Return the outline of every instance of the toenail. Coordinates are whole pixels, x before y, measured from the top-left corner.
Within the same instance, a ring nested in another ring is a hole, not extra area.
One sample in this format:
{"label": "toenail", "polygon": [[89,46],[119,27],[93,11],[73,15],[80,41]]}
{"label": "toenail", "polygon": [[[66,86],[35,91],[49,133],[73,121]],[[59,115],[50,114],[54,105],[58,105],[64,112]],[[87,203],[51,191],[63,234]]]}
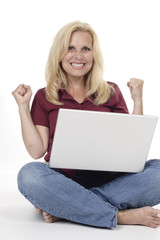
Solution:
{"label": "toenail", "polygon": [[160,218],[160,213],[158,213],[157,216],[158,217]]}

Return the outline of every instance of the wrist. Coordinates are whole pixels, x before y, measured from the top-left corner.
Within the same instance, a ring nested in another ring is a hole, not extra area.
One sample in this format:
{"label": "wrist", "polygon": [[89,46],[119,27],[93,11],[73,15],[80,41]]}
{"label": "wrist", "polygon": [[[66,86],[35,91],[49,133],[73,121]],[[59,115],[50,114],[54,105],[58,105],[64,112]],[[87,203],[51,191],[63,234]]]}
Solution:
{"label": "wrist", "polygon": [[138,100],[134,101],[133,112],[133,114],[139,115],[143,115],[143,103],[142,99],[140,100],[136,99]]}
{"label": "wrist", "polygon": [[30,109],[28,104],[21,104],[23,105],[19,105],[19,113],[28,112],[30,112]]}
{"label": "wrist", "polygon": [[135,98],[137,99],[133,99],[135,105],[136,103],[138,105],[139,103],[139,105],[143,103],[143,102],[142,98]]}

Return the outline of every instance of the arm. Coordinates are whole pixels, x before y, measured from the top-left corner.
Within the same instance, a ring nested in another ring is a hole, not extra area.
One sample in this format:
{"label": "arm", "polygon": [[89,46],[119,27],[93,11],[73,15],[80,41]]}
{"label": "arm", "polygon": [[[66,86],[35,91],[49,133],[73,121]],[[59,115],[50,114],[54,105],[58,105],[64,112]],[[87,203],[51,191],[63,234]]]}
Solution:
{"label": "arm", "polygon": [[127,83],[127,87],[128,86],[130,90],[131,96],[134,102],[133,113],[131,114],[143,115],[143,102],[142,97],[143,89],[143,85],[144,81],[139,79],[133,78]]}
{"label": "arm", "polygon": [[48,145],[49,134],[49,130],[47,127],[39,126],[40,125],[35,126],[32,120],[29,107],[29,104],[32,94],[31,88],[26,85],[22,84],[18,86],[16,90],[12,92],[13,96],[14,96],[19,108],[19,112],[21,121],[22,132],[23,140],[27,150],[31,156],[35,159],[41,158],[45,153],[47,151]]}

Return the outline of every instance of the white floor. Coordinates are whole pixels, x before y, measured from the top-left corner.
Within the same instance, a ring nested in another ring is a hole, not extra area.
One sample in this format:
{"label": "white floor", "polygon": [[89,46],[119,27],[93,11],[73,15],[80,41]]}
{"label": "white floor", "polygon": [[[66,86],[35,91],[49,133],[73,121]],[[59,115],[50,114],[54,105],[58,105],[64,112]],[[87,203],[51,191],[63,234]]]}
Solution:
{"label": "white floor", "polygon": [[18,192],[16,184],[16,176],[12,175],[0,174],[0,239],[3,240],[22,240],[35,239],[33,240],[56,239],[60,240],[63,239],[70,240],[74,239],[78,240],[87,239],[96,239],[105,240],[109,239],[113,240],[117,239],[130,240],[160,240],[160,227],[156,229],[153,229],[141,226],[118,226],[115,230],[111,230],[95,228],[67,222],[60,222],[49,224],[45,223],[41,215],[37,214],[31,204]]}

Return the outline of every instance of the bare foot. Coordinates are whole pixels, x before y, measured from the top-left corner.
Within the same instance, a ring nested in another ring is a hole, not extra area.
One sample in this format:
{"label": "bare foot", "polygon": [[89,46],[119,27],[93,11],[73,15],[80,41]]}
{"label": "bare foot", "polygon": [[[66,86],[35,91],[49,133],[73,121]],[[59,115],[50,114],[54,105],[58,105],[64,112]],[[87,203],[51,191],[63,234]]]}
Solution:
{"label": "bare foot", "polygon": [[130,224],[130,225],[134,224],[146,226],[153,228],[160,226],[160,210],[152,208],[153,207],[145,207],[141,208],[133,209],[119,211],[117,215],[117,224],[125,224],[123,225]]}
{"label": "bare foot", "polygon": [[43,211],[37,207],[35,207],[37,213],[42,213]]}
{"label": "bare foot", "polygon": [[37,207],[35,207],[35,208],[37,212],[37,213],[41,213],[42,214],[44,218],[47,223],[51,223],[56,222],[62,220],[62,219],[55,216],[53,216],[45,212]]}

